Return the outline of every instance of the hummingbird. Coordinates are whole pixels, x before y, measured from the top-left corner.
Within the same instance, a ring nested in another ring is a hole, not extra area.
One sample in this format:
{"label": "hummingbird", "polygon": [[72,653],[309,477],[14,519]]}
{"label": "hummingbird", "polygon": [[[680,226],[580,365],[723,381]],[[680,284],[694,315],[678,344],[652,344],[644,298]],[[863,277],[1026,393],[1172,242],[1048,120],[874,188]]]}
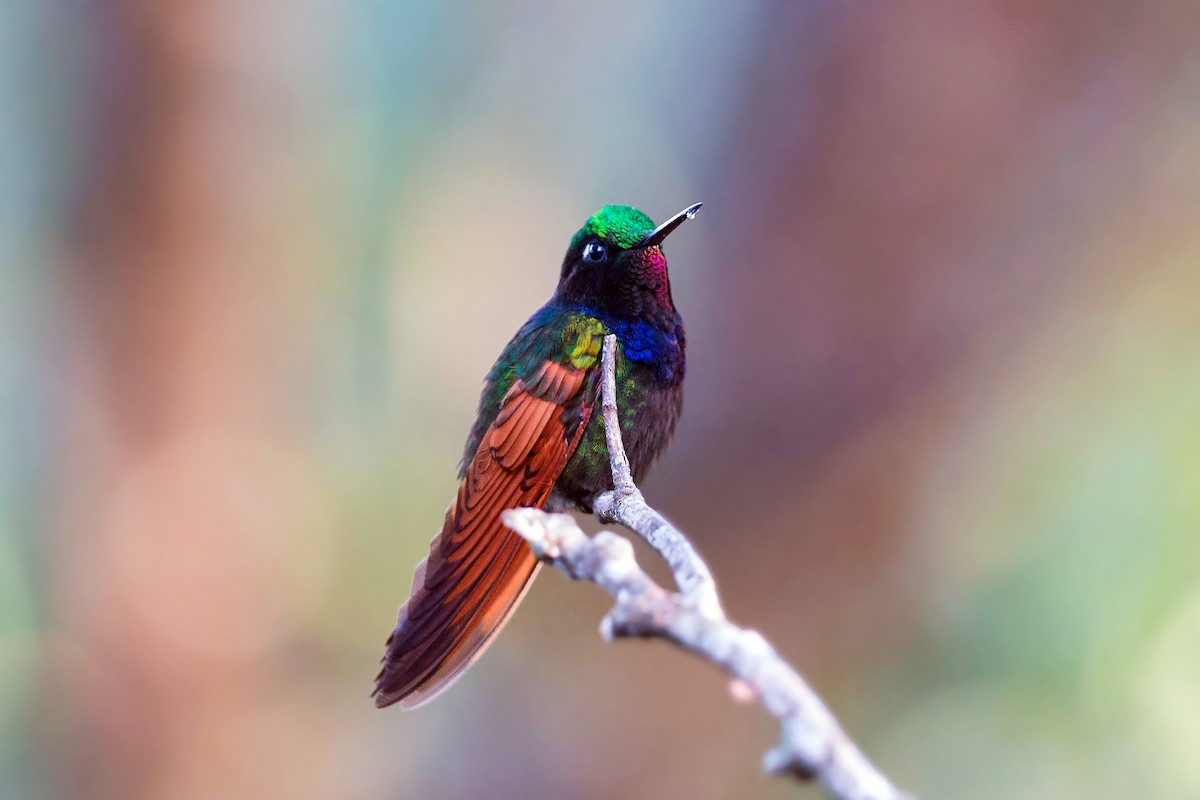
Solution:
{"label": "hummingbird", "polygon": [[512,336],[488,374],[460,465],[458,490],[426,558],[416,567],[409,598],[399,609],[396,627],[388,639],[373,695],[378,708],[399,702],[402,708],[416,708],[443,692],[478,659],[508,621],[529,588],[541,565],[523,539],[501,523],[500,512],[520,506],[591,513],[594,497],[614,487],[600,406],[601,345],[606,334],[615,334],[617,342],[614,367],[621,432],[635,481],[640,481],[669,444],[682,411],[686,340],[682,319],[673,302],[663,241],[702,206],[697,202],[656,227],[646,214],[627,205],[606,205],[591,216],[569,242],[554,295]]}

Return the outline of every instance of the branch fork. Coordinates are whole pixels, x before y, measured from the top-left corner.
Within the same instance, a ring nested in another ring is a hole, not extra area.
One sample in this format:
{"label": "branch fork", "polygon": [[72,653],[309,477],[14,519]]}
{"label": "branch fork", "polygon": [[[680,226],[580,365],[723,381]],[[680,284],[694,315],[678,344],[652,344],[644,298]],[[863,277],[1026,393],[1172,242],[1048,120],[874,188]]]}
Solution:
{"label": "branch fork", "polygon": [[604,339],[602,367],[602,411],[615,488],[597,497],[592,506],[602,521],[618,523],[641,536],[671,567],[679,592],[664,590],[643,571],[628,540],[608,530],[589,538],[569,516],[526,507],[503,512],[504,523],[527,540],[537,558],[563,571],[569,578],[593,582],[614,596],[616,603],[603,619],[600,628],[603,638],[640,637],[664,639],[714,664],[730,676],[732,696],[743,701],[758,700],[781,724],[781,740],[762,760],[767,773],[819,781],[835,800],[903,800],[907,798],[862,755],[818,696],[760,633],[733,625],[725,616],[711,571],[686,536],[648,505],[634,481],[622,442],[615,399],[615,336],[609,335]]}

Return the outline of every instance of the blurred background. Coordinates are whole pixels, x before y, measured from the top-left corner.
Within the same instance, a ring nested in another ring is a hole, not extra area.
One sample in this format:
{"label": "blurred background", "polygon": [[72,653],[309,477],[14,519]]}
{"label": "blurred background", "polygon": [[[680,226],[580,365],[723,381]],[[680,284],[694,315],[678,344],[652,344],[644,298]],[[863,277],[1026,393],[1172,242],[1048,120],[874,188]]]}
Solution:
{"label": "blurred background", "polygon": [[730,615],[763,631],[816,686],[877,765],[921,798],[1200,798],[1200,4],[1186,0],[933,3],[633,1],[545,4],[503,2],[8,0],[0,6],[0,798],[772,798],[821,796],[758,773],[777,730],[758,708],[733,704],[718,673],[657,643],[603,644],[595,629],[609,602],[600,591],[546,572],[496,646],[452,692],[419,712],[375,711],[368,696],[385,637],[447,503],[483,375],[507,338],[551,292],[569,236],[604,202],[634,203],[658,220],[699,199],[706,209],[669,243],[676,299],[690,332],[687,409],[676,443],[645,487],[649,499],[690,533],[715,569]]}

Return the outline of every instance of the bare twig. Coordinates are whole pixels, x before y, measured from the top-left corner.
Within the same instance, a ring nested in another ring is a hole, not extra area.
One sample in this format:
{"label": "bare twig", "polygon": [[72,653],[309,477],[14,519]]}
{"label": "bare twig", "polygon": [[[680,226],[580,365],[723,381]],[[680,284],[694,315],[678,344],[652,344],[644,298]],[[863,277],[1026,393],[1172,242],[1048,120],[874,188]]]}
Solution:
{"label": "bare twig", "polygon": [[600,495],[593,502],[593,510],[603,521],[619,523],[640,536],[664,558],[671,567],[680,593],[705,615],[714,619],[725,618],[711,571],[687,538],[647,503],[632,477],[630,465],[622,441],[615,398],[615,336],[610,334],[604,338],[602,361],[602,412],[613,477],[614,490]]}
{"label": "bare twig", "polygon": [[782,724],[781,742],[764,757],[764,769],[773,774],[790,774],[803,780],[818,779],[836,800],[901,800],[906,797],[867,761],[817,695],[759,633],[730,624],[722,611],[711,572],[684,535],[646,504],[633,480],[621,439],[615,403],[615,336],[604,339],[602,405],[615,490],[598,497],[593,508],[605,520],[618,522],[642,536],[672,567],[680,593],[671,593],[655,583],[638,565],[630,542],[606,530],[589,539],[568,514],[549,514],[537,509],[517,509],[504,512],[504,522],[528,541],[537,557],[575,579],[594,582],[616,598],[616,604],[601,623],[601,633],[607,640],[616,637],[656,637],[670,641],[710,661],[734,678],[735,695],[758,700]]}

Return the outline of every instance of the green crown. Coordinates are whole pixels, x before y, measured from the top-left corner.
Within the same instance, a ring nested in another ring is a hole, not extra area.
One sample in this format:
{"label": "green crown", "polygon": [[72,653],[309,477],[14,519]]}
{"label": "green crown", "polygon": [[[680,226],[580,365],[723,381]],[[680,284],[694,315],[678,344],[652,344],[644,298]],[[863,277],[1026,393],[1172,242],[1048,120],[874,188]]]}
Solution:
{"label": "green crown", "polygon": [[631,247],[656,228],[653,221],[644,213],[630,206],[618,205],[606,205],[590,217],[583,227],[575,235],[572,240],[572,247],[587,237],[597,237],[624,249]]}

